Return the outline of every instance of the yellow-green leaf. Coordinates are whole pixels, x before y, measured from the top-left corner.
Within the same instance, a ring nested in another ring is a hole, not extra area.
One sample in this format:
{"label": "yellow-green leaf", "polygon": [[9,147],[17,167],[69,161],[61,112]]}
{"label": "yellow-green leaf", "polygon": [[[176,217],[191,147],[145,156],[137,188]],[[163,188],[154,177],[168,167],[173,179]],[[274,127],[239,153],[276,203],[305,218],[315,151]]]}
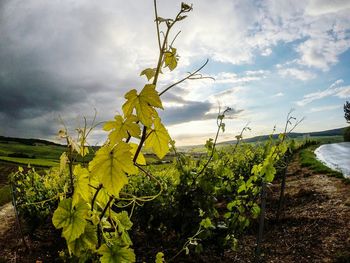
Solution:
{"label": "yellow-green leaf", "polygon": [[61,174],[65,171],[67,163],[68,163],[68,158],[66,152],[63,152],[61,156],[60,157],[60,174]]}
{"label": "yellow-green leaf", "polygon": [[120,142],[113,147],[106,145],[102,147],[97,151],[94,159],[90,162],[89,167],[90,171],[98,177],[103,185],[107,190],[111,194],[117,197],[119,193],[122,188],[128,181],[127,174],[133,174],[137,173],[137,169],[134,165],[132,159],[131,146],[124,142]]}
{"label": "yellow-green leaf", "polygon": [[153,149],[154,152],[160,159],[164,157],[169,151],[169,147],[170,137],[167,131],[164,126],[161,122],[160,118],[156,118],[154,122],[154,128],[149,131],[147,137],[145,144],[145,148]]}
{"label": "yellow-green leaf", "polygon": [[164,257],[164,253],[163,252],[159,252],[156,254],[156,258],[155,263],[164,263],[165,261]]}
{"label": "yellow-green leaf", "polygon": [[125,116],[128,117],[132,114],[134,109],[136,110],[136,114],[138,118],[145,126],[150,127],[152,124],[154,118],[158,116],[157,111],[153,108],[155,107],[163,109],[162,104],[157,91],[155,89],[155,85],[150,84],[146,84],[142,91],[138,95],[136,90],[134,89],[128,92],[125,96],[127,100],[122,107]]}
{"label": "yellow-green leaf", "polygon": [[165,52],[164,57],[165,68],[166,67],[168,67],[171,71],[175,69],[177,66],[178,57],[176,53],[176,48],[171,47],[171,51],[169,51]]}
{"label": "yellow-green leaf", "polygon": [[133,115],[128,116],[125,120],[121,115],[116,115],[114,121],[110,121],[106,122],[103,128],[103,129],[107,131],[112,130],[109,135],[109,139],[112,146],[120,141],[125,138],[128,138],[129,135],[134,137],[139,138],[140,136],[141,131],[139,126],[136,122],[138,121],[137,117]]}
{"label": "yellow-green leaf", "polygon": [[80,199],[82,199],[86,201],[90,201],[91,197],[91,189],[89,186],[89,175],[90,177],[89,171],[85,168],[81,167],[80,163],[79,165],[75,166],[73,173],[74,173],[76,179],[74,185],[74,189],[72,205],[74,206],[78,203]]}
{"label": "yellow-green leaf", "polygon": [[58,206],[53,215],[52,220],[53,223],[56,228],[63,228],[62,234],[66,239],[68,244],[69,243],[80,237],[83,232],[84,232],[87,221],[85,219],[88,214],[88,206],[86,202],[81,202],[77,204],[77,205],[73,207],[71,198],[65,199],[60,202]]}
{"label": "yellow-green leaf", "polygon": [[125,231],[130,230],[133,224],[129,218],[128,213],[128,212],[124,210],[124,211],[117,213],[112,211],[111,218],[115,221],[118,228],[118,231],[121,233]]}
{"label": "yellow-green leaf", "polygon": [[140,75],[140,76],[145,75],[147,78],[149,80],[154,77],[155,73],[156,73],[156,69],[154,68],[148,68],[144,70],[143,70]]}
{"label": "yellow-green leaf", "polygon": [[100,258],[100,262],[103,263],[131,263],[136,261],[136,258],[133,249],[132,249],[127,246],[122,246],[116,241],[115,243],[109,246],[108,247],[105,243],[99,248],[98,253],[103,256]]}
{"label": "yellow-green leaf", "polygon": [[97,243],[98,242],[97,237],[97,232],[96,227],[90,224],[87,224],[84,232],[80,237],[72,242],[68,243],[68,249],[70,253],[70,254],[74,254],[74,255],[79,257],[84,254],[84,252],[90,250],[94,251]]}
{"label": "yellow-green leaf", "polygon": [[204,227],[205,229],[214,228],[216,227],[212,224],[212,223],[210,219],[211,218],[206,217],[208,218],[202,219],[202,222],[201,220],[200,225]]}
{"label": "yellow-green leaf", "polygon": [[[138,156],[136,162],[137,163],[141,165],[146,165],[146,160],[144,156],[141,152],[142,151],[140,151]],[[137,150],[138,146],[138,145],[134,143],[130,143],[128,144],[132,147],[131,151],[132,155],[132,159],[133,158]]]}

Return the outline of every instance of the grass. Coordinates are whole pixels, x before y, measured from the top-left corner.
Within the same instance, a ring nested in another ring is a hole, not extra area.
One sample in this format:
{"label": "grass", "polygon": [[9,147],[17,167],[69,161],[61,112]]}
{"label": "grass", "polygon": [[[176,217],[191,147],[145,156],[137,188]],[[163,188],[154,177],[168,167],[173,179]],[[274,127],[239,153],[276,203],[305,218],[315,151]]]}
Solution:
{"label": "grass", "polygon": [[320,143],[321,144],[336,143],[343,142],[344,140],[343,136],[338,135],[336,136],[317,136],[309,137],[309,139],[314,140]]}
{"label": "grass", "polygon": [[33,166],[50,167],[59,165],[59,159],[55,160],[45,159],[38,159],[24,158],[12,157],[0,156],[0,160],[9,162],[14,163],[26,165],[31,164],[29,165]]}
{"label": "grass", "polygon": [[1,206],[11,201],[12,197],[11,196],[11,187],[8,185],[6,185],[0,188],[0,206]]}
{"label": "grass", "polygon": [[4,156],[8,156],[10,154],[20,153],[23,154],[28,155],[28,156],[40,159],[58,159],[62,153],[62,152],[66,150],[64,146],[49,145],[29,145],[18,143],[12,142],[10,143],[0,143],[0,155]]}
{"label": "grass", "polygon": [[319,144],[317,145],[313,145],[307,148],[300,151],[300,163],[302,167],[306,167],[312,170],[313,172],[322,174],[326,174],[329,176],[343,179],[345,183],[350,183],[350,179],[349,178],[345,178],[343,174],[341,172],[337,171],[334,170],[326,166],[316,158],[314,151],[318,146],[319,148]]}
{"label": "grass", "polygon": [[[20,143],[15,142],[3,143],[5,142],[0,142],[0,156],[7,156],[10,154],[19,153],[27,155],[34,158],[43,159],[59,159],[59,158],[63,152],[67,150],[68,149],[64,146],[56,145],[28,145]],[[87,155],[90,156],[88,155],[93,155],[94,150],[91,146],[90,148],[90,154]]]}

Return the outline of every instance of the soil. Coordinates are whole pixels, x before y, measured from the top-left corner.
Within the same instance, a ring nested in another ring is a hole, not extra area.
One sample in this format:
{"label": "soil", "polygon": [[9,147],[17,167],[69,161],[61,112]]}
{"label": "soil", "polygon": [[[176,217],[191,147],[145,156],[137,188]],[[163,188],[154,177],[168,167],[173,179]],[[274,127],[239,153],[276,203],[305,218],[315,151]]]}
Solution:
{"label": "soil", "polygon": [[[280,184],[277,182],[270,186],[268,191],[266,224],[262,246],[262,251],[260,262],[334,262],[350,262],[350,184],[346,184],[342,179],[331,177],[321,174],[315,174],[307,168],[301,168],[298,159],[298,155],[289,166],[287,172],[286,189],[283,209],[283,213],[277,222],[275,212],[279,197],[280,189]],[[256,239],[255,235],[246,235],[240,242],[238,253],[228,252],[232,257],[232,262],[254,262],[253,252],[255,247]]]}
{"label": "soil", "polygon": [[[209,250],[199,256],[184,259],[180,257],[172,262],[283,262],[288,263],[301,262],[335,262],[339,263],[350,262],[350,184],[345,184],[342,179],[329,177],[323,174],[316,174],[306,168],[300,168],[297,155],[288,168],[283,212],[278,220],[276,220],[276,208],[278,201],[280,189],[280,182],[276,182],[268,187],[268,192],[264,234],[261,249],[261,255],[259,259],[254,258],[254,254],[256,239],[255,231],[242,237],[239,241],[239,247],[236,253],[228,249],[221,257],[214,256]],[[25,241],[29,248],[27,251],[23,243],[17,227],[13,208],[10,203],[0,208],[0,262],[54,262],[59,248],[64,246],[64,241],[59,239],[57,233],[49,227],[38,230],[35,236],[25,236]]]}

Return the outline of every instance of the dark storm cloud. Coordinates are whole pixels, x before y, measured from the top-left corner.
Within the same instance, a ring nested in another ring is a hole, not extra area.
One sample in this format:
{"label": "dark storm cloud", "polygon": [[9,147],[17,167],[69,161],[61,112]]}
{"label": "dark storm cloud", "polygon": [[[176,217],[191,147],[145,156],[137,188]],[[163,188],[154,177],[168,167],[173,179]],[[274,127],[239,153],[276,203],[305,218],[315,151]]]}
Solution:
{"label": "dark storm cloud", "polygon": [[209,102],[187,101],[183,106],[175,107],[165,107],[165,111],[160,113],[160,114],[165,124],[176,124],[190,121],[208,119],[215,117],[211,115],[210,116],[205,114],[208,113],[212,106],[213,105]]}
{"label": "dark storm cloud", "polygon": [[93,3],[89,4],[83,4],[78,1],[71,3],[66,3],[59,1],[13,1],[0,1],[0,121],[7,124],[0,127],[0,135],[13,136],[20,136],[49,137],[56,133],[59,121],[57,116],[62,116],[67,122],[76,125],[75,116],[91,115],[95,107],[98,112],[98,119],[104,120],[110,118],[120,106],[123,95],[127,89],[140,87],[141,78],[133,78],[139,71],[138,66],[126,59],[129,55],[128,46],[124,45],[129,39],[127,34],[114,40],[112,34],[125,26],[122,16],[118,16],[122,10],[116,7],[122,3],[107,3],[115,8],[104,8]]}
{"label": "dark storm cloud", "polygon": [[21,71],[21,69],[15,69],[2,75],[0,79],[0,88],[2,96],[0,98],[0,111],[9,117],[20,118],[31,118],[39,115],[43,112],[52,111],[61,111],[65,106],[85,98],[83,87],[78,87],[72,84],[65,83],[61,80],[46,72],[32,71]]}
{"label": "dark storm cloud", "polygon": [[[164,123],[169,125],[183,123],[183,122],[216,119],[218,115],[218,113],[212,110],[218,108],[218,105],[215,104],[208,101],[192,101],[186,100],[179,96],[172,93],[168,93],[164,95],[164,101],[168,103],[175,103],[176,106],[165,106],[163,111],[160,112],[160,115]],[[239,110],[233,109],[227,114],[226,118],[234,118],[244,110]]]}

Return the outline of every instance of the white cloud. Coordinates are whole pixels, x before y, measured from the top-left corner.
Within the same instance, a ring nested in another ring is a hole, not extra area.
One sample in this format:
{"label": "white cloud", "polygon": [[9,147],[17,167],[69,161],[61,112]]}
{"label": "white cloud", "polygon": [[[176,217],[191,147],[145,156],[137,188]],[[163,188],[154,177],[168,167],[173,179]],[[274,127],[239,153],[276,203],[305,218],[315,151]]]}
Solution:
{"label": "white cloud", "polygon": [[271,72],[267,70],[255,70],[253,71],[245,71],[244,74],[248,76],[258,76],[264,78]]}
{"label": "white cloud", "polygon": [[242,74],[238,74],[231,72],[221,72],[215,76],[213,76],[218,84],[241,84],[250,82],[260,80],[266,77],[269,73],[269,71],[263,70],[259,70],[255,71],[247,71]]}
{"label": "white cloud", "polygon": [[279,69],[277,73],[283,77],[290,77],[305,81],[308,80],[313,79],[317,76],[315,74],[309,71],[299,69],[295,68],[286,68],[282,69]]}
{"label": "white cloud", "polygon": [[311,93],[304,95],[302,100],[301,100],[295,103],[300,106],[304,106],[316,100],[322,99],[331,96],[333,96],[341,98],[346,98],[350,96],[350,86],[340,86],[343,82],[343,80],[337,80],[331,85],[326,89],[321,91]]}
{"label": "white cloud", "polygon": [[344,39],[336,37],[338,36],[333,37],[328,35],[324,36],[320,36],[310,39],[306,40],[304,43],[300,44],[297,50],[300,55],[300,59],[298,62],[299,64],[320,69],[326,71],[333,65],[337,63],[339,54],[345,52],[350,46],[350,39]]}
{"label": "white cloud", "polygon": [[262,50],[261,55],[264,56],[268,56],[272,54],[272,49],[271,48],[267,48],[264,50]]}
{"label": "white cloud", "polygon": [[271,97],[283,97],[284,95],[284,93],[280,92],[279,92],[275,94]]}
{"label": "white cloud", "polygon": [[350,86],[344,86],[346,87],[342,87],[342,89],[341,89],[337,92],[336,96],[340,98],[350,98]]}
{"label": "white cloud", "polygon": [[314,107],[310,109],[310,112],[317,112],[328,111],[342,108],[342,105],[330,105],[330,106]]}
{"label": "white cloud", "polygon": [[310,0],[306,8],[306,13],[314,16],[323,15],[331,13],[335,13],[350,8],[350,2],[347,0]]}

